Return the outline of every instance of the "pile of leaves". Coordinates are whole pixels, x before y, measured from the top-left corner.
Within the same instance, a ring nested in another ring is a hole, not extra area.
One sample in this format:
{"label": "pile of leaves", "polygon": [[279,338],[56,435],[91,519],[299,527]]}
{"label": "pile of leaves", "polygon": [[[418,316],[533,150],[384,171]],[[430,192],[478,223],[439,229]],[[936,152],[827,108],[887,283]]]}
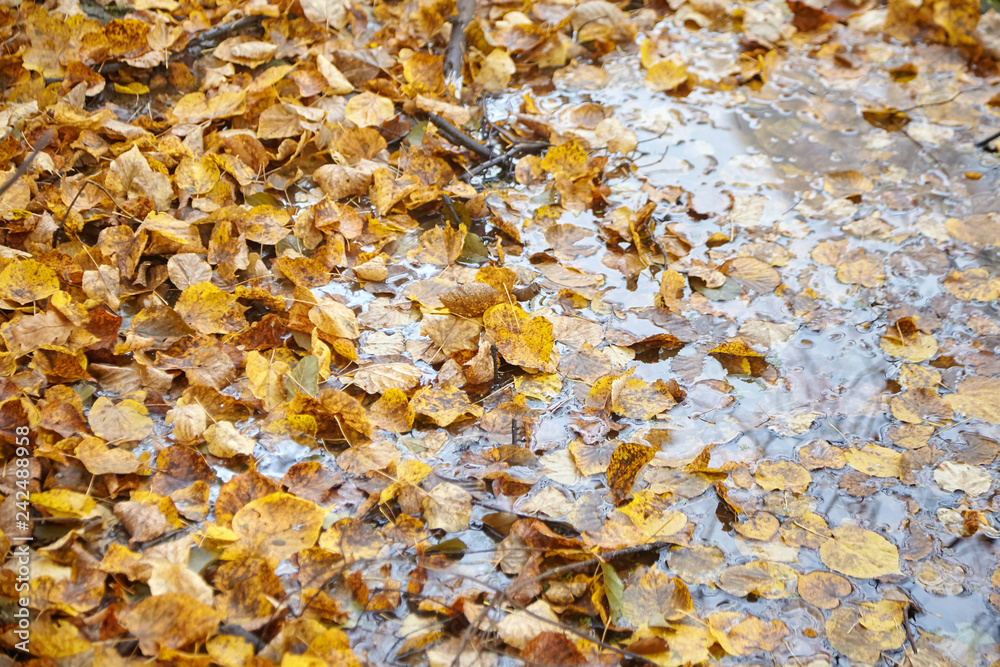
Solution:
{"label": "pile of leaves", "polygon": [[[338,665],[383,664],[682,665],[771,654],[777,662],[970,664],[998,659],[995,482],[1000,397],[997,161],[983,150],[997,121],[995,48],[1000,19],[966,0],[848,4],[813,0],[486,3],[287,0],[196,4],[192,0],[66,1],[0,7],[0,314],[0,498],[0,599],[8,610],[18,601],[16,538],[31,534],[31,664]],[[29,426],[32,453],[27,481],[14,475],[18,427]],[[30,493],[31,526],[18,526],[19,490]],[[0,643],[13,652],[16,625],[3,619]]]}

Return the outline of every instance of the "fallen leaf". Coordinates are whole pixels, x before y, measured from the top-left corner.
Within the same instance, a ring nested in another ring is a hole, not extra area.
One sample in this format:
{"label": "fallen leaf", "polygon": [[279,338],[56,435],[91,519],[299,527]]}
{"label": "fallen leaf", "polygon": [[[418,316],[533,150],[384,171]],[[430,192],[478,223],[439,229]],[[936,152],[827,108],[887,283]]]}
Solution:
{"label": "fallen leaf", "polygon": [[820,556],[823,563],[832,570],[857,578],[870,578],[894,574],[900,574],[898,549],[883,537],[871,531],[865,530],[849,524],[844,524],[833,530],[833,538],[825,542],[820,548]]}

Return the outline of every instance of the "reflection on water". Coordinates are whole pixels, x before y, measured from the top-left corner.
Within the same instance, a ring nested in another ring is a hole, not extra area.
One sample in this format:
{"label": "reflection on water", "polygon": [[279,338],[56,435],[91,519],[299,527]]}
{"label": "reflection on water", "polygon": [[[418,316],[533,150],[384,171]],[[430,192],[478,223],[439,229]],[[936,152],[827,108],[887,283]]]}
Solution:
{"label": "reflection on water", "polygon": [[[921,629],[963,639],[969,645],[1000,639],[988,584],[998,556],[993,541],[978,535],[960,540],[943,529],[936,510],[961,506],[960,494],[943,492],[933,481],[933,466],[964,440],[950,422],[935,423],[926,447],[914,453],[894,442],[888,401],[902,389],[897,381],[902,361],[880,350],[881,334],[901,317],[916,316],[940,345],[939,357],[968,359],[983,343],[974,332],[999,325],[993,306],[953,299],[942,287],[943,276],[955,268],[999,268],[993,251],[960,244],[947,231],[947,219],[996,211],[996,159],[973,146],[993,120],[981,105],[989,95],[954,80],[954,55],[930,48],[923,54],[936,63],[909,85],[895,82],[885,72],[915,56],[887,44],[861,45],[881,66],[839,73],[793,53],[770,73],[761,90],[695,91],[682,99],[647,90],[636,58],[605,59],[610,84],[599,90],[560,89],[536,97],[537,108],[552,115],[554,131],[573,137],[570,117],[581,104],[601,105],[638,134],[640,144],[633,164],[610,181],[609,212],[619,205],[637,209],[651,192],[682,188],[678,204],[665,196],[653,213],[652,234],[675,234],[689,241],[692,251],[668,267],[686,273],[696,263],[718,264],[741,253],[766,260],[779,270],[782,284],[771,294],[720,301],[703,300],[683,315],[696,335],[688,340],[650,314],[659,285],[660,266],[645,267],[634,276],[618,270],[622,246],[603,242],[601,213],[564,214],[557,222],[585,229],[599,245],[596,251],[560,258],[581,271],[602,277],[597,290],[609,312],[581,311],[584,316],[644,337],[666,330],[688,343],[681,350],[638,358],[634,376],[648,381],[675,379],[688,393],[662,424],[671,437],[637,485],[656,477],[657,460],[689,461],[712,442],[712,466],[756,466],[760,460],[796,459],[800,448],[817,439],[842,449],[875,444],[905,453],[903,478],[868,476],[843,466],[815,470],[808,492],[816,511],[832,526],[851,521],[890,537],[902,550],[905,579],[896,584],[926,611],[915,618]],[[779,373],[776,381],[730,375],[707,351],[756,322],[788,326],[764,342],[768,361]],[[692,543],[719,545],[732,565],[761,552],[737,542],[715,517],[717,500],[710,492],[679,506],[696,525]],[[836,266],[819,264],[812,254],[820,242],[843,239],[876,259],[886,275],[873,286],[838,280]],[[734,606],[805,629],[821,627],[823,617],[807,605],[785,601],[734,602],[729,596],[698,586],[698,611]],[[687,37],[676,43],[700,51],[706,72],[737,55],[732,40]],[[548,449],[567,433],[568,407],[540,415],[535,443]],[[949,566],[919,569],[933,552],[962,567],[955,591],[921,581]],[[526,256],[548,249],[543,227],[525,223],[525,252],[508,260],[529,268]],[[911,121],[902,131],[887,131],[864,114],[872,110],[902,110]],[[856,193],[839,192],[830,175],[847,172],[868,183]],[[522,98],[494,99],[489,112],[498,121],[512,116]],[[813,550],[803,549],[793,559],[801,573],[826,568]],[[963,363],[943,360],[941,389],[954,390]],[[853,600],[878,600],[884,597],[872,582],[856,582]],[[798,635],[790,649],[796,655],[811,655],[818,647]],[[543,293],[542,304],[558,310],[557,285]],[[968,430],[996,439],[998,428],[978,423]],[[718,232],[732,238],[710,248],[705,241]],[[804,427],[794,426],[804,413],[815,417]],[[929,548],[906,547],[915,539]],[[993,344],[983,365],[993,363]],[[746,493],[752,511],[758,500]]]}

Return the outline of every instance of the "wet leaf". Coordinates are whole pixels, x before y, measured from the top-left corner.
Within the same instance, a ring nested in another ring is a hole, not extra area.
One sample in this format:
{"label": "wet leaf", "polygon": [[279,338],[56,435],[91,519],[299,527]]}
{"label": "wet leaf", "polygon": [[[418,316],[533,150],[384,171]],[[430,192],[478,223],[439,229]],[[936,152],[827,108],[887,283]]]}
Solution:
{"label": "wet leaf", "polygon": [[794,569],[784,564],[762,561],[752,561],[746,564],[730,567],[721,573],[719,585],[722,589],[731,594],[741,597],[751,594],[769,599],[778,599],[792,596],[797,580],[797,574]]}
{"label": "wet leaf", "polygon": [[484,312],[483,319],[487,334],[496,346],[500,355],[509,363],[528,369],[545,371],[551,362],[554,343],[551,321],[539,316],[532,317],[519,307],[506,304],[501,304],[491,307]]}
{"label": "wet leaf", "polygon": [[447,426],[462,418],[477,417],[483,415],[483,409],[479,406],[471,403],[466,393],[452,386],[438,388],[428,387],[420,390],[411,398],[410,405],[417,415],[424,416],[439,426]]}
{"label": "wet leaf", "polygon": [[833,530],[833,538],[824,543],[820,548],[820,556],[824,564],[832,570],[850,576],[860,578],[868,578],[900,573],[898,549],[883,537],[875,533],[846,523]]}
{"label": "wet leaf", "polygon": [[958,383],[956,393],[945,395],[944,400],[956,411],[969,417],[992,423],[1000,423],[1000,379],[976,376],[964,379]]}
{"label": "wet leaf", "polygon": [[620,443],[611,455],[610,461],[607,471],[607,480],[613,496],[617,502],[625,499],[630,493],[636,477],[645,465],[651,461],[656,452],[654,448],[632,443]]}
{"label": "wet leaf", "polygon": [[836,574],[818,571],[800,575],[798,582],[798,591],[800,596],[809,603],[821,609],[834,609],[840,606],[843,599],[854,590],[849,580]]}
{"label": "wet leaf", "polygon": [[625,589],[622,599],[621,621],[628,626],[636,629],[646,625],[651,626],[665,626],[667,621],[684,619],[694,608],[690,593],[682,580],[676,577],[670,577],[655,567],[637,573]]}
{"label": "wet leaf", "polygon": [[878,661],[882,651],[899,648],[905,640],[903,603],[885,600],[878,602],[842,606],[832,611],[826,623],[826,631],[828,639],[833,647],[851,659],[864,663],[872,664]]}

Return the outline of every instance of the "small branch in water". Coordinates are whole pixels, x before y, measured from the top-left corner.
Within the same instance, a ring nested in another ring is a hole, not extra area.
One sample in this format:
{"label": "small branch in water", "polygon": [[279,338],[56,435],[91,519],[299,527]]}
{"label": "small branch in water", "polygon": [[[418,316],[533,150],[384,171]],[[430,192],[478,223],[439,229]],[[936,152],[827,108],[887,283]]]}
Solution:
{"label": "small branch in water", "polygon": [[434,113],[429,113],[429,119],[438,129],[445,138],[454,145],[463,147],[483,158],[489,160],[494,158],[494,153],[490,148],[470,137],[448,121]]}
{"label": "small branch in water", "polygon": [[990,143],[996,139],[1000,137],[1000,131],[997,131],[984,139],[976,143],[975,146],[979,149],[988,149]]}
{"label": "small branch in water", "polygon": [[528,153],[548,148],[549,144],[546,142],[522,142],[514,145],[504,153],[485,162],[468,171],[466,174],[469,177],[475,176],[490,168],[513,158],[523,153]]}

